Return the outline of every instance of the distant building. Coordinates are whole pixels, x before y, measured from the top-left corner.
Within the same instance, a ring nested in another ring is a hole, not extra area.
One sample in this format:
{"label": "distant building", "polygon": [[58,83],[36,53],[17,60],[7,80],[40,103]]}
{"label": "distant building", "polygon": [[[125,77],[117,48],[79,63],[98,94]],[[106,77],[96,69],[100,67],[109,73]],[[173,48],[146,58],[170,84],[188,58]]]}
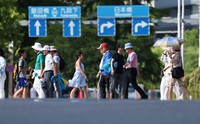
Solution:
{"label": "distant building", "polygon": [[[156,34],[157,36],[155,37],[158,37],[163,34],[163,35],[165,34],[172,33],[172,35],[176,35],[177,31],[177,12],[178,0],[152,0],[150,6],[154,7],[158,9],[164,10],[168,10],[166,11],[169,12],[169,16],[161,18],[162,19],[156,20],[152,20],[153,22],[157,24],[157,26],[155,26]],[[198,22],[199,14],[198,16],[199,10],[199,0],[185,0],[185,16],[184,20],[185,24],[185,29],[197,28],[198,30]],[[144,0],[141,0],[143,4],[144,2],[145,4]]]}

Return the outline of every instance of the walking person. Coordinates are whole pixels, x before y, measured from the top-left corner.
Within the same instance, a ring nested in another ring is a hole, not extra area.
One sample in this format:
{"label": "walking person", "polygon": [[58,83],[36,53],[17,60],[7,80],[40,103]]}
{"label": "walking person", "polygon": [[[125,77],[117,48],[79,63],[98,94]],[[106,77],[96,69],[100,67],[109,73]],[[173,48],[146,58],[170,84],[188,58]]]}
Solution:
{"label": "walking person", "polygon": [[34,77],[34,80],[33,87],[36,92],[37,92],[38,98],[45,98],[45,95],[42,89],[42,85],[41,85],[44,80],[42,76],[42,71],[43,73],[45,59],[44,55],[42,51],[42,47],[40,43],[36,42],[32,47],[34,50],[34,51],[37,55],[36,61],[35,64],[34,75],[33,73]]}
{"label": "walking person", "polygon": [[133,47],[131,43],[126,43],[125,45],[125,49],[128,54],[128,57],[126,62],[123,67],[124,67],[125,71],[125,79],[126,77],[125,86],[125,98],[128,98],[128,89],[129,83],[131,83],[134,89],[139,92],[140,95],[142,99],[147,99],[148,97],[145,93],[138,85],[136,79],[137,74],[139,74],[138,61],[137,54],[133,51]]}
{"label": "walking person", "polygon": [[[165,65],[163,69],[162,70],[163,76],[161,81],[160,90],[160,96],[161,94],[160,100],[170,100],[168,91],[172,81],[172,71],[171,73],[172,65],[172,57],[173,51],[171,47],[170,47],[166,49],[163,53],[161,57],[161,61],[164,62],[164,66]],[[182,94],[182,88],[177,85],[177,83],[174,83],[176,84],[172,87],[173,89],[174,94],[175,93],[177,101],[178,100],[183,99],[182,96],[183,92]]]}
{"label": "walking person", "polygon": [[[58,53],[57,54],[57,50],[55,46],[50,46],[50,52],[53,57],[54,65],[54,72],[53,70],[54,74],[55,82],[52,82],[51,84],[51,88],[50,86],[51,93],[53,93],[55,90],[56,98],[62,98],[62,92],[59,80],[58,78],[61,78],[59,77],[60,71],[60,57]],[[50,94],[52,95],[54,94],[52,94]],[[54,96],[50,96],[52,97]]]}
{"label": "walking person", "polygon": [[[184,91],[182,92],[185,92],[188,98],[188,99],[192,99],[192,96],[191,96],[189,91],[187,89],[183,84],[183,82],[181,78],[175,78],[171,77],[172,80],[171,80],[168,91],[169,99],[170,100],[172,100],[172,95],[173,87],[175,84],[176,83],[177,83],[179,87]],[[178,67],[182,67],[182,60],[181,55],[180,46],[176,46],[178,47],[173,47],[172,52],[172,56],[171,56],[172,58],[172,62],[171,69]]]}
{"label": "walking person", "polygon": [[[117,51],[113,54],[111,62],[111,74],[110,81],[111,79],[110,90],[110,96],[111,100],[113,98],[117,98],[118,96],[118,94],[121,99],[124,99],[124,93],[123,95],[124,89],[123,90],[124,86],[124,72],[123,68],[124,62],[124,56],[122,54],[124,50],[124,46],[123,44],[119,44],[117,47]],[[117,65],[114,64],[116,63]],[[118,67],[115,67],[116,66]]]}
{"label": "walking person", "polygon": [[84,97],[84,98],[88,98],[88,94],[86,85],[86,81],[88,81],[88,78],[85,73],[83,61],[84,59],[84,54],[80,51],[79,51],[76,56],[75,68],[75,72],[73,77],[70,83],[70,86],[74,87],[73,88],[70,94],[70,97],[71,99],[74,98],[74,95],[78,89],[79,87],[81,90],[81,92],[83,87]]}
{"label": "walking person", "polygon": [[5,93],[4,88],[6,77],[5,68],[6,70],[6,61],[4,57],[4,52],[2,48],[0,48],[0,99],[6,98],[5,97]]}
{"label": "walking person", "polygon": [[26,67],[26,62],[25,60],[27,55],[25,51],[25,50],[22,49],[18,51],[20,58],[18,62],[18,73],[17,71],[19,78],[19,83],[17,84],[18,86],[17,85],[18,89],[17,87],[18,90],[14,93],[13,98],[28,98],[28,86],[26,77],[26,73],[27,71],[31,71],[31,67],[26,68],[28,67]]}
{"label": "walking person", "polygon": [[166,49],[161,56],[161,59],[160,59],[164,64],[164,69],[163,67],[161,74],[162,72],[162,77],[160,87],[160,100],[167,100],[168,98],[167,93],[168,89],[168,85],[170,81],[171,75],[171,69],[169,67],[171,64],[171,60],[169,52],[169,49]]}
{"label": "walking person", "polygon": [[45,56],[45,65],[43,70],[41,76],[44,77],[44,82],[42,82],[42,88],[45,95],[45,98],[53,98],[53,97],[52,93],[53,95],[51,88],[53,83],[52,83],[51,79],[54,74],[54,63],[52,54],[50,52],[50,46],[46,45],[43,48],[43,53]]}
{"label": "walking person", "polygon": [[[106,68],[109,67],[110,69],[110,64],[112,56],[112,54],[108,49],[108,45],[107,43],[103,43],[96,49],[100,50],[101,54],[103,55],[99,66],[99,72],[98,72],[96,77],[99,78],[98,86],[99,90],[98,97],[103,99],[108,98],[109,98],[110,91],[109,90],[109,86],[110,84],[109,79],[111,74],[110,73],[110,72],[105,71],[109,69]],[[106,86],[107,88],[107,95],[106,92]]]}

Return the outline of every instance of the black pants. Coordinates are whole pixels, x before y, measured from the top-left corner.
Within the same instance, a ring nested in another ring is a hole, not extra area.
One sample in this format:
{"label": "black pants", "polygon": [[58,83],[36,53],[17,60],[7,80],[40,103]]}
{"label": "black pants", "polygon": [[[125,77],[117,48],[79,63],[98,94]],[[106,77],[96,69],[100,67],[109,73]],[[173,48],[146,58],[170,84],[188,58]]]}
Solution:
{"label": "black pants", "polygon": [[104,77],[102,76],[99,83],[99,94],[101,99],[105,99],[106,97],[106,87],[108,92],[109,92],[109,83],[110,85],[109,81],[109,77]]}
{"label": "black pants", "polygon": [[129,83],[131,83],[133,87],[136,91],[138,91],[141,96],[141,98],[147,98],[147,96],[143,90],[138,86],[136,79],[137,73],[137,69],[135,68],[129,68],[131,69],[126,69],[125,72],[125,81],[126,79],[125,83],[125,87],[123,88],[127,89],[125,91],[125,97],[127,100],[128,96],[128,91]]}

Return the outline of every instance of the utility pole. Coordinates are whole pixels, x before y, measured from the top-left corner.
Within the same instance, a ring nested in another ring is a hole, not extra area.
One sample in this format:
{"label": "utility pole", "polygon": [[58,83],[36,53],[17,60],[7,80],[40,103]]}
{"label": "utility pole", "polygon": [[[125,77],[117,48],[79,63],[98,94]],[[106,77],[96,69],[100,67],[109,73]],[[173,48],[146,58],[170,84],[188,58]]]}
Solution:
{"label": "utility pole", "polygon": [[180,0],[178,0],[178,6],[177,19],[177,28],[178,36],[180,39],[181,34],[180,33]]}
{"label": "utility pole", "polygon": [[[185,7],[183,6],[185,6],[185,2],[184,1],[186,0],[182,0],[182,8],[181,21],[181,38],[184,39],[184,22],[185,24],[184,19],[184,14],[185,10],[184,12]],[[182,63],[182,67],[184,70],[184,44],[181,45],[181,49]]]}

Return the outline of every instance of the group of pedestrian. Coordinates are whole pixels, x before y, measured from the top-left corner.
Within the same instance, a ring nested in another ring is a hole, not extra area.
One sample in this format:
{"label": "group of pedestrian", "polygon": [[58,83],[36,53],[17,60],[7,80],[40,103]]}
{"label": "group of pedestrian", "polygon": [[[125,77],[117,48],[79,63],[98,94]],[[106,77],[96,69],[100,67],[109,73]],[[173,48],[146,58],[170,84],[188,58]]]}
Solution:
{"label": "group of pedestrian", "polygon": [[164,68],[162,70],[162,78],[160,88],[161,97],[159,98],[162,100],[172,100],[173,92],[175,93],[176,97],[177,100],[181,100],[184,99],[183,94],[185,92],[188,99],[192,99],[192,97],[186,87],[184,87],[183,82],[181,78],[182,77],[177,78],[173,77],[172,74],[172,69],[177,67],[182,68],[182,62],[181,53],[180,44],[179,46],[169,47],[165,49],[161,57],[161,60],[164,64]]}
{"label": "group of pedestrian", "polygon": [[[148,97],[144,91],[138,85],[136,80],[138,75],[140,75],[138,64],[138,58],[135,52],[131,43],[121,44],[118,45],[116,51],[113,53],[110,51],[107,43],[103,43],[97,48],[102,55],[102,57],[99,66],[99,70],[96,77],[99,78],[98,85],[98,93],[97,98],[106,99],[111,99],[115,98],[126,99],[128,98],[128,89],[130,82],[133,87],[140,95],[142,99],[147,99]],[[55,46],[51,46],[45,45],[42,48],[41,44],[36,42],[32,47],[37,55],[35,63],[34,71],[31,78],[34,78],[33,86],[30,90],[30,98],[51,98],[55,97],[60,98],[62,97],[62,92],[59,80],[60,68],[60,57]],[[177,47],[166,48],[161,57],[161,61],[164,63],[164,67],[162,71],[163,75],[160,86],[161,100],[171,100],[173,91],[176,95],[177,99],[183,99],[183,92],[185,92],[188,98],[192,100],[192,97],[187,89],[183,84],[181,78],[173,78],[172,73],[172,69],[176,67],[182,67],[181,54],[180,50],[180,46],[175,46]],[[86,81],[88,81],[88,78],[85,72],[83,61],[84,61],[84,52],[78,51],[76,57],[75,67],[75,72],[73,77],[69,84],[73,88],[70,94],[70,98],[74,98],[75,92],[79,90],[84,93],[84,98],[88,98],[87,86]],[[26,59],[26,52],[22,48],[19,52],[18,71],[19,79],[17,85],[17,90],[12,97],[17,98],[27,98],[29,94],[28,93],[26,74],[27,71],[31,71],[33,69],[31,67],[27,67],[25,59]],[[5,98],[4,88],[4,84],[6,77],[5,70],[6,66],[6,62],[3,56],[3,51],[4,50],[0,49],[0,98]],[[124,48],[128,56],[125,63],[123,54]],[[51,79],[54,78],[54,81]]]}
{"label": "group of pedestrian", "polygon": [[[37,55],[35,63],[35,66],[34,71],[32,75],[32,78],[34,78],[33,86],[30,90],[30,97],[33,98],[51,98],[55,97],[60,98],[62,97],[60,85],[60,83],[58,79],[58,75],[60,72],[60,67],[59,69],[60,63],[60,58],[57,52],[57,50],[55,46],[51,46],[45,45],[42,48],[41,44],[36,42],[32,47]],[[26,54],[25,50],[22,49],[18,51],[20,58],[18,62],[18,73],[19,77],[16,88],[18,90],[14,93],[13,98],[27,98],[29,93],[27,87],[28,85],[26,77],[26,72],[32,70],[31,66],[27,68],[25,58],[26,58]],[[54,76],[56,80],[53,83],[52,78]]]}
{"label": "group of pedestrian", "polygon": [[[136,78],[139,73],[138,61],[137,54],[134,52],[133,47],[131,43],[126,43],[125,46],[123,44],[119,44],[117,47],[117,51],[113,54],[111,52],[108,48],[108,44],[106,43],[102,43],[97,49],[101,52],[102,56],[99,66],[99,70],[96,77],[99,78],[98,87],[98,98],[105,99],[105,98],[109,99],[116,98],[127,99],[128,97],[128,91],[129,83],[131,83],[134,89],[139,92],[140,95],[142,99],[147,99],[148,97],[144,91],[138,86]],[[123,52],[125,48],[127,54],[128,54],[127,60],[128,61],[124,62],[124,57],[122,53],[124,53]],[[111,71],[109,71],[109,63],[110,65]]]}

